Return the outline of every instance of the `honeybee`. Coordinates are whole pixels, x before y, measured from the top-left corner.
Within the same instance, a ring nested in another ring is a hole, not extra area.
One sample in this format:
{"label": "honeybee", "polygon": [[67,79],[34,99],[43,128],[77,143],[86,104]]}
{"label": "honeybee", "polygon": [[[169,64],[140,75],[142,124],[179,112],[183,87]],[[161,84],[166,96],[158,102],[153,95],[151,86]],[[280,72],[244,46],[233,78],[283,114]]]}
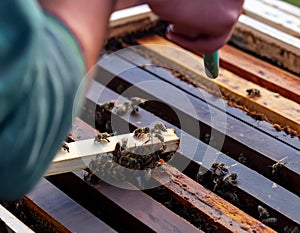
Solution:
{"label": "honeybee", "polygon": [[285,232],[288,233],[300,233],[300,228],[297,226],[285,226],[284,229]]}
{"label": "honeybee", "polygon": [[114,110],[117,115],[123,115],[127,112],[128,112],[131,107],[131,103],[129,102],[124,102],[124,103],[117,105],[114,107]]}
{"label": "honeybee", "polygon": [[277,223],[277,218],[273,217],[269,217],[271,218],[262,219],[262,221],[264,224],[271,225],[276,225]]}
{"label": "honeybee", "polygon": [[66,152],[70,153],[69,147],[67,143],[65,142],[64,141],[61,147],[61,150]]}
{"label": "honeybee", "polygon": [[111,137],[111,134],[108,134],[106,131],[105,133],[101,133],[95,136],[94,142],[99,142],[103,141],[110,142],[108,138]]}
{"label": "honeybee", "polygon": [[139,138],[140,138],[145,135],[148,135],[150,132],[150,128],[148,127],[142,127],[135,129],[133,132],[133,136]]}
{"label": "honeybee", "polygon": [[106,110],[109,111],[113,109],[115,104],[115,101],[111,101],[107,102],[103,104],[100,106],[102,110]]}
{"label": "honeybee", "polygon": [[238,182],[236,181],[238,176],[237,173],[231,173],[229,174],[228,174],[223,177],[215,177],[213,180],[213,181],[215,184],[213,190],[214,191],[222,190],[222,191],[226,190],[229,185],[234,185]]}
{"label": "honeybee", "polygon": [[223,181],[227,184],[234,185],[237,183],[237,179],[238,175],[237,173],[232,173],[228,174],[223,177]]}
{"label": "honeybee", "polygon": [[163,123],[159,122],[156,122],[153,127],[153,130],[159,132],[159,133],[162,132],[167,132],[167,128],[166,127]]}
{"label": "honeybee", "polygon": [[130,98],[131,104],[132,112],[137,112],[138,110],[138,105],[143,104],[147,101],[149,100],[137,97],[132,97]]}
{"label": "honeybee", "polygon": [[249,88],[251,89],[247,89],[246,91],[249,97],[259,97],[260,95],[260,91],[259,90],[254,88]]}
{"label": "honeybee", "polygon": [[282,162],[283,160],[287,158],[287,156],[282,159],[278,161],[274,164],[271,166],[272,172],[272,176],[274,179],[278,179],[280,174],[281,169],[288,163],[286,162]]}
{"label": "honeybee", "polygon": [[270,217],[270,215],[266,208],[261,207],[263,206],[258,205],[257,210],[258,208],[259,218],[262,219],[266,219]]}
{"label": "honeybee", "polygon": [[217,163],[213,163],[210,170],[211,170],[212,174],[217,176],[220,177],[226,175],[228,172],[228,166],[223,163],[219,162],[215,162]]}

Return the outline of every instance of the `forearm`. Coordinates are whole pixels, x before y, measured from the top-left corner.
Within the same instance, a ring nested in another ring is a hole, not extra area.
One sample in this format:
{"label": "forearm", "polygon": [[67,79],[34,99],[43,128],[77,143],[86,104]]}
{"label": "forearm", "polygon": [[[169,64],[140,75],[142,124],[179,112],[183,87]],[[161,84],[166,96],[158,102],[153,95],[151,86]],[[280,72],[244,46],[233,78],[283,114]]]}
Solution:
{"label": "forearm", "polygon": [[45,11],[50,13],[54,15],[63,21],[75,35],[81,47],[84,57],[86,64],[87,69],[90,69],[97,61],[99,57],[100,52],[104,44],[107,32],[107,27],[109,19],[111,13],[114,9],[115,4],[115,0],[91,0],[87,1],[83,0],[40,0],[40,4]]}

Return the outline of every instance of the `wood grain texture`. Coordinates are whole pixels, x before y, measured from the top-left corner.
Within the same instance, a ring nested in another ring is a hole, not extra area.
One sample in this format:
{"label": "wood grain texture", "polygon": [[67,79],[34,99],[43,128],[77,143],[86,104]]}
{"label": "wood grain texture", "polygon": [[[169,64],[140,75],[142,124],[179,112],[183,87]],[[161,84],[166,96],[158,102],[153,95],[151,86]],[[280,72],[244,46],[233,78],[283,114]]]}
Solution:
{"label": "wood grain texture", "polygon": [[224,47],[220,49],[220,65],[224,68],[238,75],[243,78],[253,82],[278,94],[296,102],[300,104],[300,78],[290,73],[257,58],[226,44]]}
{"label": "wood grain texture", "polygon": [[261,22],[257,20],[251,18],[245,15],[241,15],[236,25],[231,38],[230,42],[236,46],[244,50],[255,54],[270,61],[280,67],[282,67],[297,74],[300,74],[300,41],[299,39]]}
{"label": "wood grain texture", "polygon": [[135,7],[134,7],[118,11],[113,13],[111,16],[109,23],[109,32],[108,39],[110,38],[122,36],[127,34],[132,33],[139,31],[144,31],[149,29],[157,24],[159,19],[158,18],[150,9],[147,5],[143,5]]}
{"label": "wood grain texture", "polygon": [[279,30],[295,37],[300,38],[300,21],[298,17],[288,14],[267,4],[264,3],[257,0],[246,0],[243,5],[244,13],[245,14],[261,22],[271,26],[278,29]]}
{"label": "wood grain texture", "polygon": [[35,212],[35,216],[41,216],[44,220],[44,222],[51,221],[56,227],[58,232],[85,232],[94,233],[98,232],[109,233],[117,232],[110,227],[73,200],[48,181],[46,179],[42,179],[36,187],[26,196],[24,200],[28,208],[31,209],[31,212]]}
{"label": "wood grain texture", "polygon": [[[300,137],[300,105],[284,97],[277,98],[276,93],[270,91],[254,83],[248,81],[226,70],[221,68],[219,77],[215,80],[212,80],[205,77],[202,66],[203,62],[202,58],[193,54],[162,38],[156,35],[145,38],[138,39],[138,43],[142,44],[147,49],[157,54],[157,56],[174,69],[186,70],[189,75],[189,78],[194,84],[216,93],[220,91],[223,97],[227,100],[232,102],[235,106],[243,108],[248,111],[259,116],[268,121],[274,124],[279,124],[281,127],[291,129],[293,134]],[[260,97],[256,98],[248,98],[246,90],[249,89],[256,89],[260,90]]]}
{"label": "wood grain texture", "polygon": [[269,5],[270,6],[277,9],[294,16],[300,18],[300,8],[293,5],[284,1],[280,0],[271,0],[273,1],[267,0],[259,0],[259,1]]}

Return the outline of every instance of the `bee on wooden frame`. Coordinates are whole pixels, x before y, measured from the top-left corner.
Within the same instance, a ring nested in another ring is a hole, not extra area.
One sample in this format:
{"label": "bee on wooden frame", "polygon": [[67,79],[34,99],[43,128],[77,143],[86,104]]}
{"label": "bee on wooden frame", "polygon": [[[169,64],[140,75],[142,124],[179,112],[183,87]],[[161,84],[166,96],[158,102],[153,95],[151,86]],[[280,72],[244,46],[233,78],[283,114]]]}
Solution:
{"label": "bee on wooden frame", "polygon": [[287,163],[288,162],[281,162],[287,158],[287,156],[278,161],[274,164],[271,167],[272,171],[271,174],[272,172],[272,177],[275,179],[279,179],[280,175],[280,173],[282,169]]}
{"label": "bee on wooden frame", "polygon": [[248,96],[251,97],[259,97],[260,95],[260,91],[259,90],[254,88],[251,88],[246,90]]}
{"label": "bee on wooden frame", "polygon": [[103,133],[99,133],[99,134],[95,136],[94,142],[100,142],[104,141],[109,142],[111,141],[109,139],[107,139],[113,135],[107,133],[107,132]]}
{"label": "bee on wooden frame", "polygon": [[64,141],[61,147],[61,150],[66,152],[70,153],[69,147],[67,143],[65,142]]}

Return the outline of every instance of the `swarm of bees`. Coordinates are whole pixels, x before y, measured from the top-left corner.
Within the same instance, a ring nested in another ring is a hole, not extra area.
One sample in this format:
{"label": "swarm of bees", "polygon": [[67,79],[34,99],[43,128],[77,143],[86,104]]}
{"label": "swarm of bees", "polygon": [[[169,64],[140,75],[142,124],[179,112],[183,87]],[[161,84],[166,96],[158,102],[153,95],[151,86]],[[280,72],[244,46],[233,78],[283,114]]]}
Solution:
{"label": "swarm of bees", "polygon": [[[123,138],[121,141],[116,143],[114,151],[110,154],[98,156],[89,163],[89,173],[86,174],[86,179],[89,180],[93,174],[102,179],[104,178],[116,181],[122,181],[126,179],[132,182],[132,178],[136,178],[138,186],[143,186],[143,181],[148,181],[151,177],[151,169],[163,167],[163,163],[169,161],[173,156],[175,152],[166,152],[167,147],[162,139],[160,148],[149,151],[148,146],[144,142],[141,146],[128,150],[127,147],[128,138]],[[157,123],[151,130],[148,126],[149,131],[144,129],[148,127],[138,128],[134,135],[141,137],[145,133],[149,139],[155,131],[155,135],[163,131],[168,131],[162,123]],[[107,133],[97,134],[95,138],[95,142],[105,141],[109,142],[109,138],[111,135]],[[163,135],[159,134],[163,138]]]}
{"label": "swarm of bees", "polygon": [[70,151],[69,147],[66,142],[63,142],[62,147],[61,145],[61,150],[66,152],[70,153]]}
{"label": "swarm of bees", "polygon": [[259,97],[260,95],[260,91],[259,90],[254,88],[251,88],[246,90],[248,96],[252,98],[255,97]]}
{"label": "swarm of bees", "polygon": [[207,182],[208,185],[212,185],[212,190],[221,196],[222,196],[231,202],[237,204],[235,205],[240,205],[240,202],[236,192],[232,192],[232,187],[236,185],[237,183],[238,174],[236,173],[229,173],[229,167],[225,164],[221,162],[216,162],[214,163],[213,163],[210,169],[211,175],[209,176],[206,174],[197,174],[196,180],[199,182]]}
{"label": "swarm of bees", "polygon": [[273,217],[270,217],[270,215],[266,208],[261,207],[263,206],[258,205],[257,210],[258,208],[259,218],[264,224],[269,225],[275,225],[277,222],[277,218]]}

